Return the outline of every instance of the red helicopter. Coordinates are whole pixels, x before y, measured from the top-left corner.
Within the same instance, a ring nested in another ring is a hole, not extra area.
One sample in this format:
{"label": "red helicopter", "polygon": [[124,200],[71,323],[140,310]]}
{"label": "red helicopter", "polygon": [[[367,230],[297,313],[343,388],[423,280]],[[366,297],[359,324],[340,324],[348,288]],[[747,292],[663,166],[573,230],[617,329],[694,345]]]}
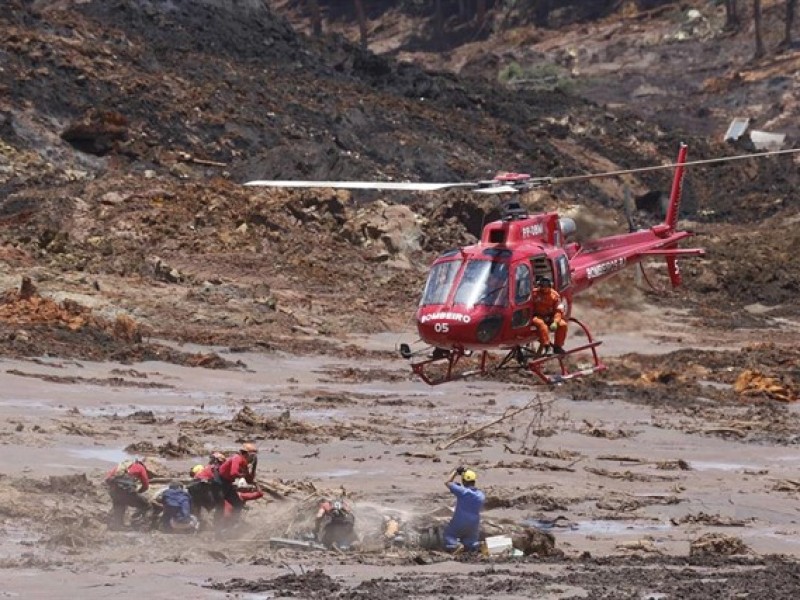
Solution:
{"label": "red helicopter", "polygon": [[[663,256],[673,288],[682,283],[677,258],[704,254],[700,248],[678,248],[679,243],[693,233],[676,230],[685,166],[790,152],[782,151],[686,162],[687,147],[681,144],[676,164],[563,178],[532,177],[526,174],[506,173],[487,181],[468,183],[345,182],[339,181],[251,181],[244,185],[256,186],[431,191],[453,188],[468,188],[480,193],[513,194],[548,185],[648,170],[674,168],[674,178],[664,221],[647,229],[600,238],[581,244],[572,239],[576,231],[575,222],[554,212],[529,214],[516,199],[505,202],[502,219],[486,224],[479,243],[447,252],[433,262],[416,314],[416,322],[420,340],[429,347],[414,353],[408,344],[400,344],[400,355],[412,361],[412,370],[426,383],[434,385],[472,375],[488,373],[489,351],[501,349],[507,353],[495,368],[521,368],[529,370],[545,383],[556,383],[605,369],[596,349],[602,342],[594,339],[586,326],[571,315],[573,299],[576,294],[645,259]],[[582,329],[586,342],[550,354],[533,325],[533,289],[542,278],[547,278],[562,298],[564,318]],[[573,370],[571,357],[579,353],[591,356],[591,362]],[[458,371],[461,360],[476,355],[477,367]]]}

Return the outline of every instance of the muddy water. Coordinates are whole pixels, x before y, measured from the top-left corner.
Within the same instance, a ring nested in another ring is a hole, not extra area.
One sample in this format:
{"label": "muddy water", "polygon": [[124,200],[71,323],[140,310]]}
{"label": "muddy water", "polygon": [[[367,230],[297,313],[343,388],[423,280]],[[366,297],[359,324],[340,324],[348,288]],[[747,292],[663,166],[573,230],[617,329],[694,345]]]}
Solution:
{"label": "muddy water", "polygon": [[[160,363],[136,364],[134,376],[129,365],[4,360],[0,372],[0,411],[5,476],[39,479],[52,475],[85,473],[98,484],[107,468],[124,456],[127,444],[143,440],[158,444],[177,438],[181,425],[206,417],[228,420],[245,405],[260,415],[277,417],[288,410],[292,420],[351,434],[286,439],[268,435],[259,440],[261,476],[289,481],[308,480],[321,490],[348,490],[355,502],[408,514],[425,513],[452,503],[442,483],[450,468],[466,463],[478,471],[480,485],[489,495],[509,499],[505,506],[484,512],[486,522],[537,523],[551,532],[566,555],[627,555],[632,543],[664,555],[687,556],[690,543],[708,531],[740,537],[756,554],[783,553],[800,558],[797,494],[775,490],[777,482],[794,478],[799,458],[788,448],[682,431],[681,416],[662,409],[599,397],[579,402],[562,393],[569,388],[528,387],[489,381],[461,381],[433,388],[413,379],[353,381],[351,372],[407,372],[403,360],[345,360],[338,358],[236,353],[248,368],[228,371],[195,369]],[[107,544],[70,554],[36,543],[40,532],[33,520],[1,518],[6,536],[0,550],[11,563],[2,571],[0,594],[50,598],[55,591],[80,590],[80,598],[142,596],[223,598],[226,594],[198,587],[206,578],[269,577],[287,573],[282,559],[266,550],[266,539],[280,532],[278,514],[289,505],[262,503],[248,513],[249,530],[241,543],[222,542],[206,537],[179,538],[157,534],[109,534]],[[474,566],[450,562],[425,565],[379,564],[300,554],[290,562],[298,571],[316,566],[349,585],[388,575],[469,573]],[[468,439],[438,450],[460,433],[499,418],[507,409],[523,406],[535,398],[548,408],[538,415],[525,414],[491,428],[479,442]],[[662,352],[672,348],[660,338],[622,332],[608,337],[605,352]],[[30,375],[73,376],[100,380],[112,377],[169,384],[170,389],[63,383],[11,374],[12,369]],[[205,448],[234,447],[240,434],[192,433]],[[71,565],[56,584],[43,578],[38,561],[57,560]],[[136,411],[151,411],[158,422],[144,425],[123,419]],[[166,461],[176,472],[183,472],[204,455]],[[385,345],[386,339],[379,336],[358,341],[369,347]],[[659,468],[683,460],[691,470]],[[541,455],[509,452],[535,448]],[[524,436],[531,425],[543,435]]]}

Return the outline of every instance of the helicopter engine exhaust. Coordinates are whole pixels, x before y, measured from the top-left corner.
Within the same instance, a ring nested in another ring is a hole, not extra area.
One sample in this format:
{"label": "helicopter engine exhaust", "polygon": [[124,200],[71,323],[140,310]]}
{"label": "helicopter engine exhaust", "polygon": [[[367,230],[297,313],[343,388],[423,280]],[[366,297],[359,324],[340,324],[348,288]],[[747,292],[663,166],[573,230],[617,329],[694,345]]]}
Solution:
{"label": "helicopter engine exhaust", "polygon": [[569,240],[575,235],[577,231],[577,227],[575,221],[571,218],[567,217],[559,218],[559,226],[563,235],[565,240]]}

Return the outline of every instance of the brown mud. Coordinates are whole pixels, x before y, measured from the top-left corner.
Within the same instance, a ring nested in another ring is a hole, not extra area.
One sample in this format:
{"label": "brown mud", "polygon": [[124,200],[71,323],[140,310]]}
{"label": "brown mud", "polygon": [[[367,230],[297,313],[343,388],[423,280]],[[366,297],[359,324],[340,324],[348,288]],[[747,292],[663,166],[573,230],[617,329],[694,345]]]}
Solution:
{"label": "brown mud", "polygon": [[[509,598],[622,598],[795,597],[798,584],[797,398],[800,388],[798,162],[790,156],[692,168],[687,175],[681,225],[693,230],[706,256],[681,263],[685,286],[667,292],[661,265],[646,265],[654,291],[630,270],[579,297],[574,310],[600,340],[606,372],[561,386],[543,387],[518,370],[431,388],[413,378],[395,346],[413,339],[411,320],[428,265],[438,252],[474,241],[499,207],[461,192],[393,197],[370,192],[288,191],[244,188],[245,180],[275,178],[474,181],[506,169],[556,177],[670,163],[683,141],[697,160],[748,151],[719,141],[732,116],[752,116],[755,125],[797,135],[796,48],[752,62],[749,32],[723,32],[720,10],[703,1],[541,29],[526,23],[465,42],[456,32],[447,52],[429,52],[430,21],[415,29],[403,11],[373,14],[373,54],[334,36],[310,40],[290,27],[307,27],[307,19],[292,2],[160,2],[129,0],[39,2],[9,0],[0,15],[0,376],[0,439],[6,459],[0,477],[0,594],[28,598],[187,597],[438,598],[461,596]],[[260,448],[259,476],[269,496],[247,510],[243,526],[220,538],[208,530],[189,536],[105,529],[108,500],[102,476],[115,463],[134,454],[160,458],[159,481],[182,477],[213,450],[232,451],[247,440]],[[523,557],[450,556],[436,551],[376,545],[384,515],[440,523],[447,520],[451,503],[442,481],[459,463],[473,466],[488,497],[483,532],[528,538],[529,552]],[[621,211],[625,185],[640,199],[668,193],[672,176],[667,171],[532,191],[523,200],[530,210],[572,211],[583,238],[628,230]],[[317,500],[343,491],[355,502],[364,548],[347,554],[273,547],[269,538],[303,535]],[[534,75],[542,65],[557,66],[565,86],[506,86],[497,76],[513,61]],[[764,2],[769,44],[779,23],[780,2]],[[641,227],[659,220],[657,207],[641,205],[634,218]],[[354,24],[344,15],[333,24],[347,34]],[[690,5],[706,20],[686,24]]]}

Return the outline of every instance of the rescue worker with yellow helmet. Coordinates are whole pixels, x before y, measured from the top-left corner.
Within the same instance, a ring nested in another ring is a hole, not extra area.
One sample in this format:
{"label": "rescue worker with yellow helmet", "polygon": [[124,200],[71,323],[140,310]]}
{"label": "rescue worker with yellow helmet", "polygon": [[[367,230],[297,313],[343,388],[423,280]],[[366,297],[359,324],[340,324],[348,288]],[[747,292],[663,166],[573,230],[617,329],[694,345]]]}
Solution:
{"label": "rescue worker with yellow helmet", "polygon": [[[466,551],[478,551],[480,547],[480,512],[485,502],[485,494],[475,487],[477,478],[475,471],[464,467],[459,467],[452,471],[445,483],[450,492],[456,497],[456,507],[452,518],[444,531],[444,539],[445,549],[450,552],[457,550],[460,542]],[[459,475],[461,479],[460,484],[454,481]]]}
{"label": "rescue worker with yellow helmet", "polygon": [[191,482],[187,485],[187,489],[192,499],[192,513],[200,519],[202,508],[209,512],[216,511],[219,506],[224,504],[221,487],[218,481],[217,471],[219,467],[225,460],[225,455],[219,452],[215,452],[210,455],[207,465],[197,464],[190,469]]}

